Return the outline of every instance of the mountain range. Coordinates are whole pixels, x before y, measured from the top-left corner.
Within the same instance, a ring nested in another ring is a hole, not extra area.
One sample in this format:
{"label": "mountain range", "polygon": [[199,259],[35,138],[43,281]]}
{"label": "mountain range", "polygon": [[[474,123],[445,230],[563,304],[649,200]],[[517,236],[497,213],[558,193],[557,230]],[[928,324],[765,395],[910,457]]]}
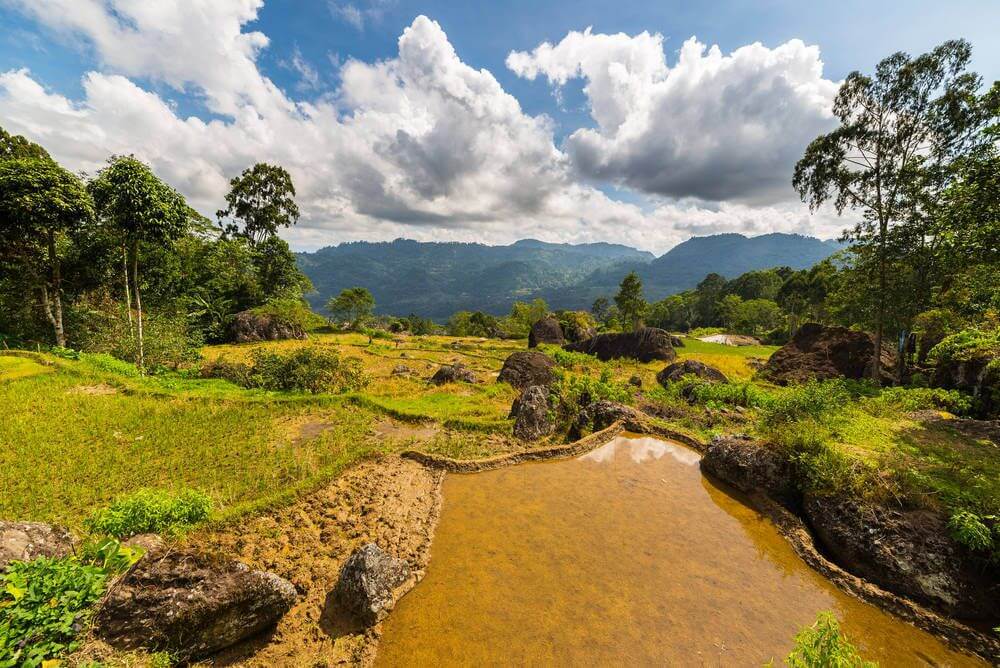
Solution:
{"label": "mountain range", "polygon": [[691,238],[661,256],[622,245],[607,243],[559,244],[527,239],[503,246],[453,242],[422,242],[400,239],[390,242],[349,242],[297,255],[298,264],[317,290],[306,297],[318,311],[328,299],[347,287],[362,286],[372,291],[378,313],[401,315],[412,313],[442,321],[458,310],[479,310],[499,315],[508,312],[513,301],[544,298],[553,309],[586,309],[599,296],[613,297],[623,276],[633,270],[642,278],[647,299],[653,300],[694,287],[711,271],[731,279],[750,270],[784,266],[800,269],[809,267],[842,248],[838,242],[791,234],[774,233],[755,237],[727,234]]}

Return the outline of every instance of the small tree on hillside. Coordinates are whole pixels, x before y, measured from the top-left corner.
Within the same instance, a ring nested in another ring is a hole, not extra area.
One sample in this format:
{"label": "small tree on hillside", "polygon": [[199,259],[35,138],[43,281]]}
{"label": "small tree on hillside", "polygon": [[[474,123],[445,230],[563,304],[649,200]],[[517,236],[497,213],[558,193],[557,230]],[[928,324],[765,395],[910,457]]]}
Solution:
{"label": "small tree on hillside", "polygon": [[904,228],[923,226],[925,211],[933,211],[942,190],[947,186],[950,163],[987,141],[981,130],[988,117],[983,103],[976,93],[982,83],[979,77],[965,71],[971,57],[971,47],[965,40],[948,41],[926,54],[913,58],[901,52],[879,62],[872,77],[854,71],[846,77],[832,108],[841,126],[811,142],[795,169],[792,185],[813,210],[831,198],[839,214],[846,209],[861,210],[863,219],[844,236],[863,248],[857,257],[870,258],[875,285],[868,298],[873,306],[876,342],[872,368],[873,378],[880,378],[880,350],[886,326],[890,268],[894,259],[920,247],[929,239],[924,232]]}
{"label": "small tree on hillside", "polygon": [[134,299],[137,322],[136,365],[143,370],[145,365],[144,350],[143,311],[139,279],[139,252],[141,243],[167,243],[182,235],[189,220],[198,215],[190,209],[181,195],[160,180],[146,164],[132,156],[112,156],[105,167],[89,185],[99,217],[117,233],[121,241],[125,274],[126,307],[131,321],[132,300]]}
{"label": "small tree on hillside", "polygon": [[[300,214],[294,199],[296,193],[290,174],[282,167],[265,163],[258,163],[230,181],[231,188],[226,197],[228,207],[217,212],[220,226],[228,234],[244,236],[253,246],[277,234],[278,228],[291,226],[297,222]],[[229,217],[239,222],[224,222]]]}
{"label": "small tree on hillside", "polygon": [[375,303],[374,298],[370,291],[362,287],[355,287],[342,290],[338,296],[330,299],[326,304],[326,308],[337,320],[350,322],[352,328],[359,328],[372,314]]}
{"label": "small tree on hillside", "polygon": [[[59,248],[64,237],[93,218],[93,202],[81,180],[51,160],[43,150],[33,152],[28,144],[19,144],[18,149],[23,155],[44,157],[21,157],[0,159],[0,258],[18,267],[19,271],[31,276],[38,287],[43,310],[53,329],[56,346],[66,346],[66,338],[63,323],[61,262]],[[5,155],[12,155],[16,151],[8,151]],[[9,134],[2,140],[9,141]]]}
{"label": "small tree on hillside", "polygon": [[619,290],[614,299],[619,311],[623,326],[635,330],[642,326],[642,320],[648,307],[644,298],[641,280],[635,272],[630,272],[621,282]]}
{"label": "small tree on hillside", "polygon": [[611,303],[607,298],[602,296],[597,298],[593,303],[590,311],[596,321],[602,324],[606,324],[611,314]]}

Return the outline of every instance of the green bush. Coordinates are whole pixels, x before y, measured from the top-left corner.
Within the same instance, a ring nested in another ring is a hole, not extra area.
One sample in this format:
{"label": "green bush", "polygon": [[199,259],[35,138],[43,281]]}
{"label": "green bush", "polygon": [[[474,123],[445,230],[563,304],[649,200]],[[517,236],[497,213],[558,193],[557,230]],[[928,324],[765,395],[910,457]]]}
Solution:
{"label": "green bush", "polygon": [[203,493],[193,490],[185,490],[175,494],[159,490],[142,490],[132,495],[120,499],[107,508],[96,511],[85,522],[86,529],[96,534],[125,538],[144,533],[159,533],[177,531],[187,528],[207,519],[211,506],[211,500]]}
{"label": "green bush", "polygon": [[851,398],[851,388],[841,380],[830,380],[826,381],[810,381],[805,384],[785,390],[762,405],[760,413],[761,423],[766,429],[775,430],[792,423],[809,420],[821,423],[833,421],[838,413],[846,407]]}
{"label": "green bush", "polygon": [[81,359],[81,353],[73,349],[59,346],[54,346],[48,351],[52,354],[58,357],[66,359],[77,360]]}
{"label": "green bush", "polygon": [[909,388],[899,387],[889,387],[881,390],[878,395],[862,401],[862,408],[873,415],[886,415],[895,412],[908,412],[927,409],[943,410],[959,415],[968,413],[972,406],[972,397],[955,390],[946,390],[939,388],[913,387]]}
{"label": "green bush", "polygon": [[568,369],[579,368],[586,368],[600,365],[600,361],[594,356],[584,353],[569,351],[560,348],[556,348],[551,351],[552,357],[558,366]]}
{"label": "green bush", "polygon": [[996,516],[981,516],[967,510],[958,510],[951,515],[948,525],[953,537],[971,550],[996,555],[1000,552],[1000,528],[994,529],[990,525],[998,526]]}
{"label": "green bush", "polygon": [[251,313],[261,316],[267,316],[284,323],[298,327],[305,331],[311,331],[325,326],[329,323],[326,318],[312,311],[302,299],[287,298],[271,300],[260,306],[250,309]]}
{"label": "green bush", "polygon": [[203,378],[219,378],[243,387],[251,387],[250,377],[252,369],[248,364],[241,362],[232,362],[224,357],[220,357],[208,361],[202,364],[199,371],[199,375]]}
{"label": "green bush", "polygon": [[772,395],[751,382],[732,382],[710,383],[695,376],[686,376],[678,382],[670,384],[669,392],[681,396],[702,404],[717,404],[755,408],[763,406],[772,400]]}
{"label": "green bush", "polygon": [[77,635],[88,624],[92,608],[104,592],[107,573],[97,566],[82,563],[76,559],[41,557],[28,562],[11,562],[2,580],[3,588],[0,592],[0,667],[24,666],[29,667],[40,666],[44,660],[74,651],[80,644]]}
{"label": "green bush", "polygon": [[969,328],[946,337],[929,351],[929,359],[932,363],[941,364],[957,361],[967,361],[975,358],[987,356],[1000,356],[1000,330],[982,330]]}
{"label": "green bush", "polygon": [[77,557],[54,558],[42,557],[26,562],[15,561],[9,564],[5,575],[0,576],[0,667],[9,668],[16,666],[34,667],[43,665],[44,661],[75,651],[80,645],[78,638],[86,628],[95,604],[100,598],[110,577],[127,570],[142,556],[142,550],[122,546],[116,539],[104,539],[84,545]]}
{"label": "green bush", "polygon": [[821,612],[814,624],[801,630],[795,637],[795,647],[785,660],[786,664],[791,668],[877,668],[877,664],[863,659],[857,650],[842,633],[835,617],[829,612]]}
{"label": "green bush", "polygon": [[364,372],[361,362],[356,358],[343,358],[336,351],[306,346],[287,351],[273,351],[258,347],[252,353],[252,363],[247,386],[269,390],[286,391],[304,391],[312,393],[337,393],[360,389],[368,384],[369,378]]}

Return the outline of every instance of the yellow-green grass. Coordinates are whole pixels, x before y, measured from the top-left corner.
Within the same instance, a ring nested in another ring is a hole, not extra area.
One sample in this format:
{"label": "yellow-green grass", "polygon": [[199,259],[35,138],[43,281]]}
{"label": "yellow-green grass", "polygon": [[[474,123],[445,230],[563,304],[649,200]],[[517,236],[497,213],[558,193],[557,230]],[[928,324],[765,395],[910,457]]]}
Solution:
{"label": "yellow-green grass", "polygon": [[747,380],[753,376],[754,370],[748,363],[750,358],[768,359],[778,347],[774,346],[730,346],[723,344],[704,342],[691,338],[684,338],[684,346],[675,349],[680,360],[690,359],[702,362],[717,369],[723,373],[731,380]]}
{"label": "yellow-green grass", "polygon": [[26,357],[4,356],[0,356],[0,382],[9,381],[41,374],[53,372],[53,368],[45,366],[34,360]]}

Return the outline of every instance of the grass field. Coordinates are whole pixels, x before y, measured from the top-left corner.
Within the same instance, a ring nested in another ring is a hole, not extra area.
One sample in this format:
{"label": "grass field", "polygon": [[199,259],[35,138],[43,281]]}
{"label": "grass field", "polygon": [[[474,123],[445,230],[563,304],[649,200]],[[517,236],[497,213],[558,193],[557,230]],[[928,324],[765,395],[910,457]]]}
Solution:
{"label": "grass field", "polygon": [[[126,493],[146,488],[195,488],[214,499],[214,518],[221,521],[276,503],[323,483],[362,456],[418,448],[454,457],[479,457],[531,446],[513,438],[507,416],[516,391],[494,380],[507,354],[525,348],[524,341],[399,336],[371,341],[359,334],[318,334],[309,340],[204,348],[203,358],[246,359],[256,345],[282,350],[310,344],[359,358],[371,382],[363,389],[337,396],[248,390],[219,379],[203,379],[189,371],[141,378],[130,365],[99,355],[82,355],[78,361],[39,354],[20,356],[0,355],[0,400],[5,416],[0,422],[0,518],[63,522],[77,527],[88,514]],[[932,503],[935,498],[959,499],[986,512],[1000,505],[1000,456],[995,448],[939,424],[927,425],[896,410],[869,411],[859,402],[847,408],[830,436],[835,449],[859,467],[889,472]],[[754,430],[755,411],[737,415],[715,401],[691,404],[660,390],[654,376],[665,364],[621,360],[603,363],[584,355],[560,355],[553,346],[542,349],[559,360],[561,373],[614,386],[633,400],[665,404],[672,425],[706,439],[719,432]],[[751,358],[765,359],[775,348],[763,346],[733,347],[688,339],[677,351],[680,359],[696,359],[721,369],[733,382],[746,382],[752,375]],[[461,362],[474,371],[481,383],[434,386],[426,381],[441,364]],[[780,396],[786,389],[753,383],[762,396]],[[627,383],[634,375],[642,379],[642,391]],[[408,366],[409,375],[392,375],[398,365]]]}

